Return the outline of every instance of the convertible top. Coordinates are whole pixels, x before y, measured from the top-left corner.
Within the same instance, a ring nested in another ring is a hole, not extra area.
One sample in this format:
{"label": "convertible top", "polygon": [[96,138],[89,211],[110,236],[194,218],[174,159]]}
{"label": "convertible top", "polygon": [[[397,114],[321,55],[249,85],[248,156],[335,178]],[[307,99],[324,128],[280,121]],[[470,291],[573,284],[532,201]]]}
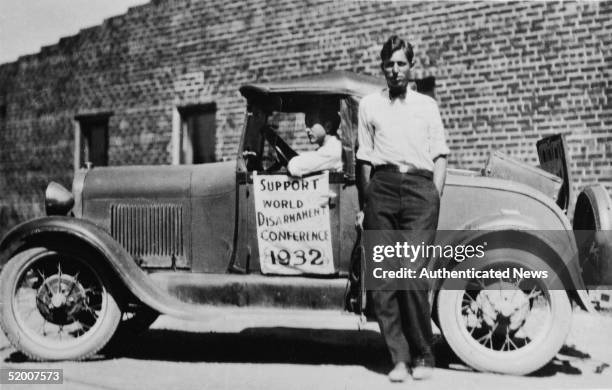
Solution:
{"label": "convertible top", "polygon": [[332,72],[284,80],[247,84],[243,85],[239,90],[244,97],[248,99],[255,95],[285,94],[290,93],[310,94],[314,95],[329,94],[349,95],[361,97],[386,87],[385,79],[355,73],[346,71],[332,71]]}

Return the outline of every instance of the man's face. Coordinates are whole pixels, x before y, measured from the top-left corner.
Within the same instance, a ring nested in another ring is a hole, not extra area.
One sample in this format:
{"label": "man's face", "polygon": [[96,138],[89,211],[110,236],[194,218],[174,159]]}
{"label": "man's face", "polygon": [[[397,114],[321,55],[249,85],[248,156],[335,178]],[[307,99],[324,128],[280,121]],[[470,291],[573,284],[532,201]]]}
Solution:
{"label": "man's face", "polygon": [[327,133],[321,116],[317,111],[306,113],[305,118],[306,131],[309,138],[310,143],[322,145],[324,138]]}
{"label": "man's face", "polygon": [[403,50],[396,50],[389,59],[385,60],[382,64],[382,67],[389,89],[396,90],[405,90],[407,86],[409,77],[410,65],[406,56]]}

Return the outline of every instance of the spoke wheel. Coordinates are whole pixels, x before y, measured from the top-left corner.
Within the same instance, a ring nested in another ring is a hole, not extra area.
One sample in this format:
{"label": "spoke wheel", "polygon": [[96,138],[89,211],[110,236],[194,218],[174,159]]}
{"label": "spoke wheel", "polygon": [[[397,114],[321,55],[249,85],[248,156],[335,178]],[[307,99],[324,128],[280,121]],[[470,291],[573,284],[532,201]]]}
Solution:
{"label": "spoke wheel", "polygon": [[[464,283],[463,290],[441,288],[438,297],[438,315],[440,326],[445,338],[455,353],[465,362],[477,370],[520,375],[532,372],[540,368],[550,361],[563,345],[571,326],[571,306],[566,292],[562,290],[550,290],[542,279],[523,279],[512,275],[506,279],[473,279]],[[554,272],[546,262],[534,254],[520,249],[505,248],[487,251],[485,258],[479,260],[479,269],[503,270],[509,268],[522,268],[526,270],[547,270],[550,278],[554,277]]]}
{"label": "spoke wheel", "polygon": [[55,251],[44,248],[34,248],[22,252],[13,257],[4,267],[0,276],[2,312],[0,323],[8,338],[15,347],[35,360],[56,360],[83,359],[94,354],[108,342],[118,325],[121,313],[115,300],[109,290],[109,284],[100,272],[89,263],[95,259],[84,253],[73,253],[66,251]]}

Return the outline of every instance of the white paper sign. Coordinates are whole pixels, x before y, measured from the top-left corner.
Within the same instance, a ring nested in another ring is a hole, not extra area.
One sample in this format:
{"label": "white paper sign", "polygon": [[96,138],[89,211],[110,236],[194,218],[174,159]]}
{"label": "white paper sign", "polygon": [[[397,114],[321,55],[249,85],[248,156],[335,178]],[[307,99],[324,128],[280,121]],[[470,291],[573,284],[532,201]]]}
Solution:
{"label": "white paper sign", "polygon": [[327,202],[329,191],[329,176],[326,172],[319,175],[302,178],[294,178],[283,175],[253,175],[253,184],[255,199],[255,207],[260,263],[262,273],[291,275],[306,274],[334,274],[329,208]]}

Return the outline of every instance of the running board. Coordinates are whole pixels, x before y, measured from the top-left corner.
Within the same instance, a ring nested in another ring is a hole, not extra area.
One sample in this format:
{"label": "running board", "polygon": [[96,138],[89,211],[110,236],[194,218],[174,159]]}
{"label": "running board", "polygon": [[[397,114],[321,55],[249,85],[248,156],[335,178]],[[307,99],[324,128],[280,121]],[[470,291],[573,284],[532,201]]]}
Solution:
{"label": "running board", "polygon": [[181,272],[172,272],[162,271],[149,274],[154,283],[171,296],[186,304],[195,305],[230,307],[296,308],[330,310],[328,309],[343,310],[344,306],[344,296],[347,284],[347,278],[333,278],[228,274],[208,274]]}

